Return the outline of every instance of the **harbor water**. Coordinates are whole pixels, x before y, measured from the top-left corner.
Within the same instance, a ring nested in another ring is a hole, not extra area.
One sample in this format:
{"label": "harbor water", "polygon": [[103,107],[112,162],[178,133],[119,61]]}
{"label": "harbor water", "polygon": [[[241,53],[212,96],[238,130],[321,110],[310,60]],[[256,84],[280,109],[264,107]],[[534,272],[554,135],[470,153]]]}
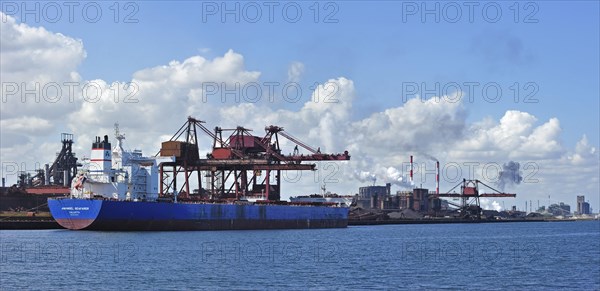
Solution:
{"label": "harbor water", "polygon": [[184,289],[221,290],[244,289],[302,290],[358,289],[421,289],[474,290],[551,289],[600,290],[600,221],[583,221],[579,222],[550,222],[416,225],[351,226],[343,229],[159,232],[104,232],[57,230],[0,230],[1,257],[0,266],[0,290],[44,289],[49,290],[92,289],[162,290]]}

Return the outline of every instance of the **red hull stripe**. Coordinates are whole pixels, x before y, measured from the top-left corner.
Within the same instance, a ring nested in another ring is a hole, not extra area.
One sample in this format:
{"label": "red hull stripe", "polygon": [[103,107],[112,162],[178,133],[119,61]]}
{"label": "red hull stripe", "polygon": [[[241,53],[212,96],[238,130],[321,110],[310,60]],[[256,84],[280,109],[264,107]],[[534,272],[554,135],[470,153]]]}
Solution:
{"label": "red hull stripe", "polygon": [[77,230],[84,229],[89,226],[94,222],[94,219],[56,219],[57,223],[63,227],[68,229]]}

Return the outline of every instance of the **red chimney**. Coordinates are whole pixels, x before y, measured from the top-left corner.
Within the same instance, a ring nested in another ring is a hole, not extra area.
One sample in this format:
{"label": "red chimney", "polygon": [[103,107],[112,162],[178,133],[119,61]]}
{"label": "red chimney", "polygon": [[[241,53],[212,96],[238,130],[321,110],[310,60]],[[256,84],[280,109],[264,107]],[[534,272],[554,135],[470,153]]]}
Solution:
{"label": "red chimney", "polygon": [[410,159],[410,183],[412,186],[413,182],[413,157],[411,154]]}
{"label": "red chimney", "polygon": [[439,176],[440,170],[439,165],[439,161],[436,161],[436,194],[439,194]]}

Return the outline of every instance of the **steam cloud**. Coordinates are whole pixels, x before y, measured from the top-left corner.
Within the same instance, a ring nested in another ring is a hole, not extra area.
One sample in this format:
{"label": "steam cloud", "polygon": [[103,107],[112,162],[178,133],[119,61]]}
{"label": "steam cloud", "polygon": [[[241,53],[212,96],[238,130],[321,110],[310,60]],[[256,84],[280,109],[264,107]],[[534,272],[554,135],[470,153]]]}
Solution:
{"label": "steam cloud", "polygon": [[401,171],[400,171],[394,167],[387,167],[389,168],[385,169],[385,174],[384,179],[386,183],[391,183],[400,187],[405,188],[413,188],[414,183],[411,183],[409,177],[402,175]]}
{"label": "steam cloud", "polygon": [[480,204],[481,202],[481,207],[486,210],[489,210],[502,211],[503,208],[502,207],[499,202],[495,201],[496,200],[491,201],[485,198],[482,198]]}
{"label": "steam cloud", "polygon": [[376,182],[377,178],[375,174],[367,171],[354,171],[354,178],[360,181],[361,182],[372,182],[374,185]]}
{"label": "steam cloud", "polygon": [[414,183],[411,183],[409,177],[405,175],[403,175],[401,171],[394,167],[384,167],[379,169],[375,172],[365,171],[354,171],[354,178],[362,182],[371,182],[374,184],[379,179],[386,183],[390,183],[399,187],[411,189],[414,185]]}
{"label": "steam cloud", "polygon": [[499,172],[498,182],[496,183],[499,189],[502,191],[504,190],[505,186],[510,185],[508,186],[518,185],[523,179],[520,169],[520,163],[511,161],[503,165],[503,170]]}

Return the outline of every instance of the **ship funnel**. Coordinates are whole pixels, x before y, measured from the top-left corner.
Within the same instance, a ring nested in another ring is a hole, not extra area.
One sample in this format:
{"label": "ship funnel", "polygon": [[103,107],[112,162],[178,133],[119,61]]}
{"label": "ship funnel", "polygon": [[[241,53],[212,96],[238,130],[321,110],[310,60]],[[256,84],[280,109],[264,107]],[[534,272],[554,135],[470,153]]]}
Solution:
{"label": "ship funnel", "polygon": [[103,140],[97,135],[95,141],[92,146],[92,150],[90,158],[90,171],[100,174],[111,169],[112,167],[112,156],[111,145],[109,141],[107,135],[105,135]]}

